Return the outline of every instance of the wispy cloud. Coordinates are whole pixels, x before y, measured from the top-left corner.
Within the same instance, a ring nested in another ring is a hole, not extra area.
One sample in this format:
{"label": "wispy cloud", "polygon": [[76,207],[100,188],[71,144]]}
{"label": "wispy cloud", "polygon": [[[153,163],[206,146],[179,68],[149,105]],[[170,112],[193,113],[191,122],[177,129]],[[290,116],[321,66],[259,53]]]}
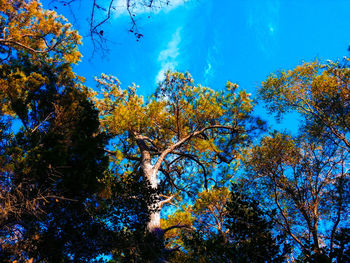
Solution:
{"label": "wispy cloud", "polygon": [[[186,0],[172,0],[168,2],[170,3],[163,3],[163,1],[153,1],[153,4],[151,8],[148,7],[146,1],[146,5],[141,1],[130,1],[131,4],[133,4],[132,9],[133,14],[138,15],[152,12],[153,14],[157,14],[161,12],[168,12],[184,4]],[[113,18],[117,18],[124,15],[129,15],[126,6],[127,8],[127,0],[117,0],[113,5]],[[106,5],[110,3],[110,0],[105,0],[106,4]]]}
{"label": "wispy cloud", "polygon": [[180,26],[173,34],[171,37],[170,41],[167,43],[166,48],[160,51],[158,57],[158,61],[160,65],[160,69],[161,68],[156,77],[156,83],[157,83],[164,79],[164,73],[165,73],[169,70],[175,70],[178,65],[178,58],[180,53],[179,48],[179,47],[181,40],[181,32],[182,28]]}
{"label": "wispy cloud", "polygon": [[210,48],[208,51],[207,57],[206,60],[206,65],[204,69],[204,77],[205,83],[208,83],[210,80],[214,75],[214,70],[213,63],[215,63],[215,60],[213,54],[212,54],[214,49],[215,51],[215,45],[214,48]]}
{"label": "wispy cloud", "polygon": [[205,78],[207,78],[212,75],[212,65],[210,60],[208,56],[206,63],[207,61],[207,66],[206,66],[204,74],[205,74]]}
{"label": "wispy cloud", "polygon": [[280,0],[268,0],[264,1],[256,0],[251,0],[249,3],[249,9],[250,7],[247,23],[250,28],[254,30],[260,49],[266,53],[270,53],[270,49],[272,48],[271,43],[273,39],[278,32],[279,23],[280,15]]}
{"label": "wispy cloud", "polygon": [[206,59],[206,64],[204,70],[204,79],[206,84],[209,84],[212,79],[214,78],[216,69],[218,65],[219,57],[219,49],[220,43],[217,36],[214,36],[213,39],[212,45],[209,46]]}

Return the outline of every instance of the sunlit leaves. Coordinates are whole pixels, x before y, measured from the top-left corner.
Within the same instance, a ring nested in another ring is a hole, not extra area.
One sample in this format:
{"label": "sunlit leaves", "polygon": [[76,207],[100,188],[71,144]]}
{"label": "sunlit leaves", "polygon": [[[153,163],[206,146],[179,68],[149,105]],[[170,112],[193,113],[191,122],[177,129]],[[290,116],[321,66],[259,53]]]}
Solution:
{"label": "sunlit leaves", "polygon": [[6,0],[1,0],[0,5],[0,52],[3,59],[7,59],[14,55],[16,50],[28,52],[32,55],[33,61],[38,58],[44,58],[52,62],[76,63],[80,60],[81,56],[77,49],[77,45],[81,43],[81,38],[76,31],[72,30],[71,26],[64,18],[53,11],[43,10],[40,3],[35,0],[18,0],[14,1]]}
{"label": "sunlit leaves", "polygon": [[[120,87],[120,83],[115,77],[103,75],[98,80],[98,89],[94,100],[100,111],[102,125],[107,130],[116,135],[120,135],[126,132],[141,134],[150,138],[154,146],[160,150],[198,130],[216,125],[228,126],[238,130],[242,127],[242,131],[237,133],[243,135],[244,131],[244,122],[249,119],[252,108],[252,103],[248,94],[243,91],[236,93],[237,84],[227,83],[227,89],[222,91],[216,91],[200,85],[195,86],[192,77],[187,73],[169,72],[153,96],[146,99],[136,94],[138,86],[132,86],[125,90]],[[216,144],[225,138],[216,138],[215,131],[202,136],[198,136],[188,144],[182,146],[192,148],[204,153],[205,149],[220,152]]]}
{"label": "sunlit leaves", "polygon": [[350,144],[348,138],[350,123],[350,81],[350,71],[347,58],[342,62],[330,62],[323,64],[317,61],[312,63],[306,63],[291,70],[279,72],[271,75],[263,82],[259,92],[261,97],[267,104],[268,109],[272,112],[277,113],[277,117],[281,117],[283,113],[294,110],[298,112],[303,116],[305,121],[301,126],[313,136],[324,137],[325,140],[329,139],[336,143],[342,143],[350,150]]}

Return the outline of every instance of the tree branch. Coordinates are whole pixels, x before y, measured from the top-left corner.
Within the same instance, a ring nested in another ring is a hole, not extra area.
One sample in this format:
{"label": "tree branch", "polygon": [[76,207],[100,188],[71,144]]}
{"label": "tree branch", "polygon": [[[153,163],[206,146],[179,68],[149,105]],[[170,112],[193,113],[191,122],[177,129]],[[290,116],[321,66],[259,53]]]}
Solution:
{"label": "tree branch", "polygon": [[174,154],[182,156],[190,159],[195,162],[200,166],[202,167],[203,171],[204,179],[204,183],[205,189],[208,189],[208,183],[207,172],[205,167],[204,164],[203,164],[197,159],[193,155],[179,152],[171,152]]}
{"label": "tree branch", "polygon": [[[166,197],[166,199],[159,202],[158,204],[159,208],[160,208],[164,205],[171,202],[171,201],[174,197],[174,195],[173,195],[169,197]],[[164,195],[160,195],[161,197],[165,197]]]}
{"label": "tree branch", "polygon": [[171,226],[167,228],[163,229],[163,232],[164,234],[169,231],[173,229],[177,229],[186,228],[191,229],[193,228],[188,225],[181,225],[179,222],[178,224]]}
{"label": "tree branch", "polygon": [[193,137],[197,136],[201,134],[207,130],[216,129],[227,129],[232,130],[235,128],[231,126],[217,125],[210,125],[212,126],[205,127],[200,130],[193,132],[189,134],[177,142],[173,144],[163,151],[159,157],[156,163],[153,167],[154,172],[157,173],[162,163],[166,156],[174,150],[182,145],[188,141]]}

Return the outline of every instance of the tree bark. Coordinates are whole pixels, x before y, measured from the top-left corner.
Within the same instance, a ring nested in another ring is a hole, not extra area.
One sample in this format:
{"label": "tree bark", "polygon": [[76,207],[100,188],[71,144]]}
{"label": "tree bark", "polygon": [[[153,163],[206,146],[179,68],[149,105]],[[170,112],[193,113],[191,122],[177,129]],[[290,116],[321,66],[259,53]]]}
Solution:
{"label": "tree bark", "polygon": [[[141,135],[136,135],[136,140],[141,152],[141,166],[143,173],[144,177],[150,185],[152,189],[156,190],[158,188],[157,179],[157,172],[152,165],[150,152],[147,145]],[[147,225],[147,230],[151,233],[157,233],[161,229],[160,222],[160,206],[159,202],[147,205],[150,212],[150,219]],[[156,196],[157,201],[160,196]]]}

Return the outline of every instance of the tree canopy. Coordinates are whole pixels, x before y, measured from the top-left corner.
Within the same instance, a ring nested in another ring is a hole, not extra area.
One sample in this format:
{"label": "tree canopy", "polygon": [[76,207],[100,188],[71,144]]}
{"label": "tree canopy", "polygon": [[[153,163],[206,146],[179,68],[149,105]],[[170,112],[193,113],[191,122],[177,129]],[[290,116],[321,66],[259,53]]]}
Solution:
{"label": "tree canopy", "polygon": [[[138,94],[138,88],[135,84],[123,89],[117,77],[103,74],[96,80],[96,87],[90,88],[84,86],[84,78],[75,73],[73,67],[81,57],[78,48],[82,38],[65,19],[53,11],[44,10],[37,0],[1,0],[0,8],[0,260],[6,262],[348,262],[350,258],[349,205],[349,61],[305,63],[293,69],[272,74],[261,85],[257,99],[280,119],[288,111],[297,111],[301,119],[300,129],[294,136],[285,131],[268,130],[264,121],[259,118],[253,110],[257,100],[230,81],[223,89],[213,89],[195,83],[190,73],[168,72],[151,95],[146,98]],[[161,1],[140,1],[138,4],[151,6]],[[95,35],[102,24],[90,24]],[[128,12],[137,1],[127,1]],[[94,8],[98,8],[98,1],[93,1]]]}

